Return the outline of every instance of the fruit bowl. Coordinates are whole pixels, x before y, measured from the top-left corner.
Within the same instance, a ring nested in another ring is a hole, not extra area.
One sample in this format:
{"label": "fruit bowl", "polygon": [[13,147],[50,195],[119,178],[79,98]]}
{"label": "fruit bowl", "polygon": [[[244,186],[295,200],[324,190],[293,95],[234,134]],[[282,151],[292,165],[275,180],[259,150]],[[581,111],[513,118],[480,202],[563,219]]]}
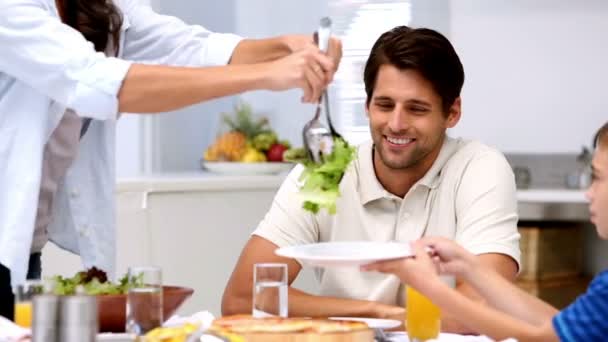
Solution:
{"label": "fruit bowl", "polygon": [[[245,103],[240,103],[235,106],[233,115],[223,114],[224,127],[218,131],[218,136],[205,150],[203,156],[204,162],[202,166],[210,171],[225,174],[273,174],[281,172],[290,167],[285,165],[277,166],[285,162],[284,153],[292,147],[288,140],[280,140],[276,131],[272,129],[266,116],[255,118],[251,106]],[[216,163],[207,167],[206,163]],[[270,164],[263,163],[268,161]]]}
{"label": "fruit bowl", "polygon": [[[126,299],[127,295],[122,294],[120,295],[101,295],[97,296],[99,324],[100,332],[124,332],[126,323]],[[165,320],[169,319],[183,303],[187,299],[193,294],[194,290],[186,287],[168,286],[163,286],[163,316]]]}
{"label": "fruit bowl", "polygon": [[271,175],[289,171],[295,164],[288,162],[255,162],[251,163],[235,162],[214,162],[201,160],[201,167],[205,170],[213,173],[227,175]]}

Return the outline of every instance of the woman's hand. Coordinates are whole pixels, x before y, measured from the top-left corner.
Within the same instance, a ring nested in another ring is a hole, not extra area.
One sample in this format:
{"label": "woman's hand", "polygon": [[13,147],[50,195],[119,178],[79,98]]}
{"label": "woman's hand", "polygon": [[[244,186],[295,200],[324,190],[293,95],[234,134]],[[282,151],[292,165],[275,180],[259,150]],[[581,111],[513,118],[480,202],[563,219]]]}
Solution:
{"label": "woman's hand", "polygon": [[[302,102],[313,103],[318,102],[323,90],[332,82],[342,57],[342,43],[337,37],[330,37],[328,48],[326,52],[320,51],[314,40],[313,35],[286,35],[281,37],[282,41],[289,50],[291,55],[310,54],[316,55],[318,54],[325,55],[332,62],[331,67],[326,63],[317,63],[313,60],[309,60],[309,65],[304,69],[304,74],[300,75],[304,80],[298,85],[303,91]],[[292,71],[297,72],[298,68]]]}
{"label": "woman's hand", "polygon": [[265,64],[269,68],[266,70],[267,80],[267,89],[277,91],[290,89],[296,87],[302,89],[304,93],[302,99],[303,102],[312,103],[317,103],[323,91],[327,86],[334,74],[336,69],[335,65],[332,59],[319,51],[317,47],[313,45],[309,46],[280,59]]}
{"label": "woman's hand", "polygon": [[[314,46],[316,47],[314,40],[313,35],[287,35],[282,37],[286,46],[287,46],[292,53]],[[333,80],[334,75],[338,68],[342,57],[342,44],[341,40],[337,38],[332,36],[329,42],[328,50],[325,54],[331,58],[334,64],[334,70],[330,73],[328,82],[331,83]]]}

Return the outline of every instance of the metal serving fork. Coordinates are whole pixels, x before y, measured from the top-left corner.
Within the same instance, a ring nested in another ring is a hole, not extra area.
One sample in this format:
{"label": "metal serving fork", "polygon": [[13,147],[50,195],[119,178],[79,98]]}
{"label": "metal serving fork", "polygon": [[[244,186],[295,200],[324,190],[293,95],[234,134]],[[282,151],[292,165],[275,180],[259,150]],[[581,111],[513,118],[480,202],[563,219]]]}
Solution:
{"label": "metal serving fork", "polygon": [[[306,123],[302,131],[304,146],[311,160],[317,163],[322,162],[324,156],[330,155],[333,150],[333,138],[337,137],[341,138],[340,134],[336,131],[332,123],[329,111],[329,103],[326,88],[317,105],[314,116],[310,121]],[[320,22],[320,27],[315,35],[315,39],[321,51],[327,52],[331,33],[331,20],[327,17],[323,17]],[[321,111],[324,108],[329,124],[329,129],[320,122]]]}

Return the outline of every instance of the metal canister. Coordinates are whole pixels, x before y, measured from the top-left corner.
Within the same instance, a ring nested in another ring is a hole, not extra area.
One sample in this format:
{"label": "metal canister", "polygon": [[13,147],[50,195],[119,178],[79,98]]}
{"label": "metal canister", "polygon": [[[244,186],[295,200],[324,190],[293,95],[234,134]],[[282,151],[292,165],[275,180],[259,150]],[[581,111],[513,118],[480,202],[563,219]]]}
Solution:
{"label": "metal canister", "polygon": [[59,341],[64,342],[95,342],[98,331],[98,321],[97,300],[95,296],[81,295],[76,295],[72,296],[63,296],[60,301],[60,318]]}
{"label": "metal canister", "polygon": [[59,320],[59,297],[51,294],[42,294],[34,297],[32,302],[33,308],[32,335],[32,342],[56,342],[60,341],[58,336]]}

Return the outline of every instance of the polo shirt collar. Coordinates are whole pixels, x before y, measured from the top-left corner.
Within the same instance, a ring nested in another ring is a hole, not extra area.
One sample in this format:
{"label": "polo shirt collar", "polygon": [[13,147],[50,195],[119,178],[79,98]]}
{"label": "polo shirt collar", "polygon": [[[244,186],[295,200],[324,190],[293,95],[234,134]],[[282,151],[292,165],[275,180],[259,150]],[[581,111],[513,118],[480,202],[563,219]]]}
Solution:
{"label": "polo shirt collar", "polygon": [[[361,203],[365,205],[375,200],[386,198],[399,198],[388,192],[382,185],[377,178],[374,167],[373,160],[373,142],[370,140],[359,146],[358,150],[357,159],[359,174],[358,173],[359,194]],[[445,137],[440,153],[430,169],[414,186],[420,185],[432,189],[436,188],[440,182],[442,169],[457,149],[457,141],[447,136]]]}

